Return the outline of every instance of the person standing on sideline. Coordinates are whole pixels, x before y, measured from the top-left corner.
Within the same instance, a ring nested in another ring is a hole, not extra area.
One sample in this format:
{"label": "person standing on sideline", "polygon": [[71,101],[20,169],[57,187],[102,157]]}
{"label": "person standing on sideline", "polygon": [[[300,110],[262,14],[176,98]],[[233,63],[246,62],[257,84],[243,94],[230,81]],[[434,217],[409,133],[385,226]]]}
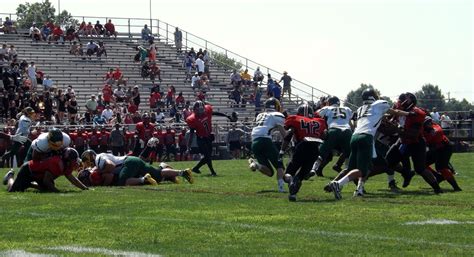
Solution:
{"label": "person standing on sideline", "polygon": [[432,112],[431,111],[430,115],[433,121],[434,122],[438,124],[440,123],[440,119],[441,117],[436,107],[433,107]]}

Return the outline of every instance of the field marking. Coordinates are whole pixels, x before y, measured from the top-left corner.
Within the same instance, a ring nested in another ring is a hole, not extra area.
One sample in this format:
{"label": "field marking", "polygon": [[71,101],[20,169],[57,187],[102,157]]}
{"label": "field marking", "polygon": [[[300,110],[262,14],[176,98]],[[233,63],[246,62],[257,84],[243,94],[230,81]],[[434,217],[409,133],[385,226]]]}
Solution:
{"label": "field marking", "polygon": [[8,250],[10,251],[6,251],[0,252],[0,256],[5,257],[54,257],[57,255],[43,254],[34,253],[23,251],[25,250]]}
{"label": "field marking", "polygon": [[104,248],[98,248],[88,247],[76,246],[70,245],[72,246],[63,246],[49,247],[44,249],[52,250],[56,250],[77,253],[90,253],[107,255],[112,256],[137,257],[161,257],[161,255],[159,255],[148,253],[136,252],[128,251],[112,250]]}
{"label": "field marking", "polygon": [[467,224],[474,224],[474,221],[463,221],[465,222],[452,220],[442,219],[432,219],[430,220],[420,221],[416,221],[403,223],[403,225],[448,225]]}

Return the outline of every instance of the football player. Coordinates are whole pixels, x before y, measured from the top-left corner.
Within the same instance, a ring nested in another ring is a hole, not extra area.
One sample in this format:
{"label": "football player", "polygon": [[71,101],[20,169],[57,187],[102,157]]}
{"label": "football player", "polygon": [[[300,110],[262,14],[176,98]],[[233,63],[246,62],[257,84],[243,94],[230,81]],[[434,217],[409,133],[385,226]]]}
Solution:
{"label": "football player", "polygon": [[[401,129],[399,133],[399,139],[389,150],[386,157],[389,167],[395,167],[401,160],[411,158],[415,171],[431,186],[436,194],[443,193],[432,173],[426,170],[426,143],[423,137],[423,124],[426,116],[426,112],[416,106],[417,102],[416,96],[413,94],[408,92],[400,95],[397,103],[398,109],[408,113],[408,115],[403,117],[399,117],[399,122]],[[409,183],[414,175],[412,171],[405,170],[404,174],[402,174],[405,180],[403,186],[404,187],[408,186]]]}
{"label": "football player", "polygon": [[[27,107],[22,110],[22,114],[18,122],[18,127],[14,136],[7,135],[3,133],[3,137],[7,136],[7,137],[13,141],[13,145],[11,146],[10,150],[5,153],[1,158],[3,163],[12,156],[16,156],[22,145],[27,149],[31,146],[31,142],[28,138],[29,133],[30,135],[30,130],[32,123],[36,118],[36,114],[33,108]],[[21,159],[17,160],[17,163],[22,164],[24,155]]]}
{"label": "football player", "polygon": [[55,154],[60,154],[61,150],[62,150],[69,146],[71,141],[69,135],[56,128],[52,128],[50,131],[40,134],[32,143],[27,153],[26,159],[27,161],[32,160],[41,160]]}
{"label": "football player", "polygon": [[256,160],[252,158],[248,158],[249,168],[253,171],[259,170],[262,173],[270,177],[272,177],[274,173],[273,167],[277,169],[277,174],[278,188],[279,192],[284,192],[284,182],[283,178],[284,174],[284,169],[282,161],[279,161],[279,152],[272,141],[271,133],[275,128],[284,138],[285,134],[285,130],[284,127],[285,117],[281,112],[280,102],[272,97],[266,100],[264,104],[265,110],[256,117],[256,125],[252,130],[251,134],[252,140],[252,144],[251,148]]}
{"label": "football player", "polygon": [[293,137],[295,141],[295,148],[291,159],[286,168],[285,179],[289,184],[289,201],[296,201],[296,196],[302,184],[302,181],[310,171],[314,163],[319,156],[319,147],[322,142],[321,138],[323,137],[327,129],[326,123],[322,118],[313,118],[313,110],[311,106],[305,103],[299,106],[297,110],[297,114],[288,116],[285,121],[284,126],[287,131],[279,155],[279,162],[283,162],[281,160]]}
{"label": "football player", "polygon": [[342,199],[341,191],[342,187],[351,181],[358,180],[357,190],[354,192],[354,196],[363,196],[364,192],[364,184],[369,170],[369,166],[375,153],[374,150],[374,136],[381,122],[382,118],[386,112],[393,115],[406,115],[409,113],[391,109],[387,101],[383,100],[378,100],[378,96],[374,89],[368,88],[362,92],[363,105],[357,109],[357,114],[356,127],[351,139],[351,152],[349,157],[348,174],[339,179],[331,181],[324,189],[328,192],[333,192],[336,199],[338,200]]}
{"label": "football player", "polygon": [[[177,181],[175,177],[180,176],[186,179],[190,183],[195,183],[190,169],[182,170],[174,170],[168,165],[164,163],[161,163],[159,168],[156,168],[148,164],[140,158],[133,156],[116,156],[106,153],[96,154],[93,150],[88,150],[83,153],[81,157],[86,167],[96,167],[98,174],[94,174],[96,176],[100,175],[100,185],[107,186],[113,185],[124,186],[132,186],[148,184],[157,185],[159,181],[166,180]],[[79,177],[87,177],[82,175]]]}
{"label": "football player", "polygon": [[214,112],[211,105],[199,100],[197,100],[193,105],[193,113],[185,119],[190,129],[190,136],[187,144],[189,150],[191,145],[191,139],[193,138],[193,134],[196,133],[197,137],[197,142],[199,151],[202,155],[200,160],[191,170],[196,173],[201,173],[200,168],[206,163],[213,177],[217,175],[213,167],[211,155],[212,155],[212,143],[214,140],[214,134],[212,134],[212,116],[222,116],[227,118],[231,121],[235,122],[237,120],[237,116],[233,114],[231,116],[218,112]]}
{"label": "football player", "polygon": [[322,177],[322,170],[327,162],[334,148],[341,149],[343,156],[348,157],[350,154],[350,142],[352,134],[350,123],[352,116],[352,110],[347,107],[341,107],[339,97],[333,96],[328,99],[328,105],[319,110],[318,112],[321,117],[325,119],[329,128],[327,136],[320,147],[320,152],[323,164],[321,165],[314,165],[314,167],[320,167],[316,170],[313,169],[310,175],[318,174],[317,175]]}
{"label": "football player", "polygon": [[75,186],[83,190],[89,189],[75,177],[71,173],[78,168],[80,164],[80,161],[78,153],[75,149],[67,147],[63,150],[61,156],[53,156],[43,160],[31,160],[25,163],[21,166],[16,179],[14,179],[14,171],[10,170],[4,177],[3,182],[7,187],[7,192],[13,192],[24,191],[31,187],[35,188],[41,191],[58,192],[60,191],[55,187],[54,180],[60,176],[63,175]]}
{"label": "football player", "polygon": [[445,136],[441,126],[437,124],[432,122],[432,118],[426,115],[423,127],[423,134],[427,145],[429,150],[426,157],[427,165],[429,170],[431,170],[435,174],[437,173],[428,166],[435,164],[436,172],[441,174],[439,181],[445,180],[453,187],[454,191],[462,191],[458,184],[449,166],[449,162],[452,154],[452,147],[449,139]]}

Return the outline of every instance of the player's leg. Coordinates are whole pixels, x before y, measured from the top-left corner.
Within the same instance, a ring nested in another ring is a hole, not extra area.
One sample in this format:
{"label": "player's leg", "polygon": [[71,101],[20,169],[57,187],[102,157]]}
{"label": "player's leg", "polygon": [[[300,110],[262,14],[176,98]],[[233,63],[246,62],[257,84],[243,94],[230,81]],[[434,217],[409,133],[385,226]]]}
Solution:
{"label": "player's leg", "polygon": [[446,181],[453,187],[454,191],[462,191],[462,190],[459,186],[451,170],[449,167],[449,162],[452,155],[452,149],[451,145],[448,144],[438,150],[438,157],[435,164],[436,164],[436,170],[438,170]]}
{"label": "player's leg", "polygon": [[251,149],[256,159],[249,158],[249,166],[252,171],[258,170],[265,175],[272,177],[274,172],[268,159],[266,151],[270,149],[274,148],[274,146],[270,139],[266,138],[257,138],[252,141]]}
{"label": "player's leg", "polygon": [[422,176],[425,181],[433,188],[435,193],[443,193],[437,182],[433,174],[425,169],[426,165],[426,145],[424,140],[420,140],[418,143],[410,144],[408,149],[411,156],[415,172]]}
{"label": "player's leg", "polygon": [[16,179],[14,179],[14,174],[13,169],[8,172],[5,176],[4,178],[4,182],[7,186],[7,191],[10,192],[22,192],[26,190],[27,188],[31,187],[31,183],[34,181],[28,164],[25,164],[20,167]]}

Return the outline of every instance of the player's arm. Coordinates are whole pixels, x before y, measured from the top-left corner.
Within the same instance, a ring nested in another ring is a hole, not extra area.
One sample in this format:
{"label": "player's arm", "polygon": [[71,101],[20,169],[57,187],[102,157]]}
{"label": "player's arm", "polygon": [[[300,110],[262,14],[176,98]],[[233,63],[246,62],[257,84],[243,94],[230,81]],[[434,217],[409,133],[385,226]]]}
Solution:
{"label": "player's arm", "polygon": [[387,112],[387,114],[398,117],[401,116],[408,116],[414,114],[414,113],[404,111],[397,109],[389,108]]}
{"label": "player's arm", "polygon": [[59,192],[59,190],[55,187],[54,180],[54,176],[48,171],[46,171],[43,178],[43,183],[47,190],[53,192]]}
{"label": "player's arm", "polygon": [[82,190],[88,190],[88,187],[86,186],[74,176],[72,174],[68,174],[64,176],[70,181],[70,183]]}
{"label": "player's arm", "polygon": [[233,122],[237,121],[237,117],[236,115],[232,115],[232,116],[219,112],[212,112],[213,117],[214,116],[218,116],[225,117],[228,119]]}
{"label": "player's arm", "polygon": [[283,139],[284,139],[282,143],[281,150],[280,149],[280,154],[284,154],[284,153],[287,149],[289,145],[294,134],[294,129],[291,127],[290,127]]}

